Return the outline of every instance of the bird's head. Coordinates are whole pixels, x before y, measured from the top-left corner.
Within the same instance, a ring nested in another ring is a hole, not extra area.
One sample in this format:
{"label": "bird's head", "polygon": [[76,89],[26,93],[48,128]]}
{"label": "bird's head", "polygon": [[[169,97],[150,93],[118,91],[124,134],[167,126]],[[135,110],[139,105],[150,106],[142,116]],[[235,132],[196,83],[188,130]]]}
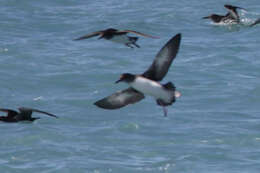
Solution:
{"label": "bird's head", "polygon": [[215,18],[220,15],[215,14],[211,14],[211,15],[201,18],[204,19],[210,19]]}
{"label": "bird's head", "polygon": [[210,19],[214,21],[215,22],[220,22],[220,21],[222,17],[222,16],[216,14],[212,14],[209,16],[204,17],[201,19]]}
{"label": "bird's head", "polygon": [[120,80],[118,80],[114,83],[124,82],[129,83],[134,81],[136,76],[132,74],[128,73],[125,73],[121,75],[119,79]]}

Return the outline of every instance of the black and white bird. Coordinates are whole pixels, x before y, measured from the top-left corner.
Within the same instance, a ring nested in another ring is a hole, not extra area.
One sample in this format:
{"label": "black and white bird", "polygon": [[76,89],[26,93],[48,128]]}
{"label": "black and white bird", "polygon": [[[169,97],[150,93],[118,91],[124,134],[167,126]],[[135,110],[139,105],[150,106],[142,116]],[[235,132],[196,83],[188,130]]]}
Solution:
{"label": "black and white bird", "polygon": [[167,109],[164,107],[171,105],[175,102],[177,98],[181,96],[181,92],[177,91],[173,83],[169,82],[165,84],[161,84],[157,81],[161,81],[167,73],[170,66],[172,62],[175,58],[178,52],[180,44],[181,38],[181,34],[178,34],[169,40],[157,54],[151,66],[144,73],[140,75],[136,75],[128,73],[122,74],[120,78],[116,83],[121,82],[126,82],[130,87],[124,90],[117,92],[94,103],[98,107],[106,109],[118,109],[123,107],[129,104],[135,103],[143,99],[145,95],[149,95],[155,98],[158,105],[163,107],[164,115],[167,116]]}
{"label": "black and white bird", "polygon": [[136,43],[138,39],[138,37],[134,37],[126,35],[129,33],[132,33],[138,35],[146,37],[154,38],[158,38],[160,37],[153,36],[139,32],[131,30],[120,30],[122,31],[113,28],[109,28],[109,29],[98,31],[91,33],[75,39],[73,40],[81,40],[90,38],[95,36],[99,36],[98,40],[99,39],[104,39],[112,41],[112,42],[121,43],[127,46],[127,47],[134,48],[133,46],[140,48],[140,46]]}
{"label": "black and white bird", "polygon": [[18,108],[19,112],[15,111],[16,110],[0,108],[1,113],[2,112],[6,112],[7,114],[7,116],[0,116],[0,121],[7,122],[12,122],[29,121],[33,121],[41,118],[37,117],[32,117],[32,113],[35,112],[36,112],[48,115],[53,117],[58,118],[56,115],[50,113],[35,109],[29,108],[22,107]]}
{"label": "black and white bird", "polygon": [[240,19],[239,15],[237,11],[237,9],[241,9],[245,10],[245,9],[240,7],[229,5],[224,5],[224,6],[228,11],[229,12],[225,15],[212,14],[209,16],[203,17],[203,19],[210,19],[215,23],[232,24],[236,24],[240,23]]}

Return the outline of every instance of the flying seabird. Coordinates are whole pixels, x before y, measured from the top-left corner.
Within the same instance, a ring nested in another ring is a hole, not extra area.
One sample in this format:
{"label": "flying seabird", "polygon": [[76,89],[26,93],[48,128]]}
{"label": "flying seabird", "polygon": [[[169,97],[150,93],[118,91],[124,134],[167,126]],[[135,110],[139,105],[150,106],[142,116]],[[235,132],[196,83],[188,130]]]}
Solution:
{"label": "flying seabird", "polygon": [[237,9],[241,9],[245,10],[245,9],[240,7],[229,5],[224,5],[224,6],[228,11],[229,12],[225,15],[212,14],[209,16],[203,17],[203,19],[210,19],[215,23],[221,23],[232,24],[236,24],[240,23],[240,18],[238,14]]}
{"label": "flying seabird", "polygon": [[36,112],[48,115],[53,117],[58,118],[56,115],[51,114],[47,112],[41,111],[36,109],[22,107],[18,108],[19,112],[18,112],[14,110],[1,108],[0,109],[1,112],[6,112],[7,114],[7,116],[0,116],[0,121],[7,122],[11,122],[28,121],[33,121],[37,119],[41,119],[39,117],[35,117],[35,118],[31,116],[33,112]]}
{"label": "flying seabird", "polygon": [[135,103],[141,100],[146,96],[143,95],[149,95],[155,98],[158,105],[163,107],[164,115],[167,116],[167,110],[165,107],[170,105],[175,102],[177,98],[181,96],[181,92],[177,91],[173,83],[169,82],[165,84],[161,84],[157,81],[161,81],[167,73],[170,66],[172,62],[175,58],[178,52],[180,44],[181,38],[181,34],[178,34],[169,40],[157,54],[151,66],[144,73],[140,75],[136,75],[128,73],[125,73],[121,75],[120,79],[116,81],[116,83],[121,82],[126,82],[130,87],[124,90],[119,91],[94,103],[98,107],[106,109],[118,109],[127,105]]}
{"label": "flying seabird", "polygon": [[135,31],[131,30],[120,30],[122,31],[113,28],[109,28],[109,29],[98,31],[91,33],[75,39],[73,40],[80,40],[87,39],[96,36],[100,35],[98,39],[103,39],[101,38],[108,40],[118,43],[122,43],[131,48],[135,48],[131,45],[133,45],[138,48],[140,48],[140,46],[136,44],[136,42],[138,39],[138,37],[132,37],[127,35],[128,33],[132,33],[138,35],[146,37],[155,38],[160,38],[158,37],[152,36],[150,35]]}

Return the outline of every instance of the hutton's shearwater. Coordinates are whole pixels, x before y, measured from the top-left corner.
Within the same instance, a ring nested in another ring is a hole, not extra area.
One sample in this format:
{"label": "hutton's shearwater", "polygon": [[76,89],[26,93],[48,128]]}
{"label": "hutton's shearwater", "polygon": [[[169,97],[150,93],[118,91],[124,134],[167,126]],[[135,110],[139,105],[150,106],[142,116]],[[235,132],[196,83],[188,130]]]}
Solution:
{"label": "hutton's shearwater", "polygon": [[109,28],[109,29],[98,31],[85,35],[73,40],[80,40],[87,39],[96,36],[100,35],[98,39],[103,39],[101,38],[108,40],[118,43],[121,43],[131,48],[135,48],[131,45],[133,45],[136,47],[140,48],[140,46],[136,44],[136,42],[138,39],[138,37],[134,37],[126,35],[129,33],[132,33],[138,35],[146,37],[155,38],[160,38],[158,37],[152,36],[150,35],[135,31],[131,30],[123,30],[119,31],[119,30],[113,28]]}
{"label": "hutton's shearwater", "polygon": [[164,115],[167,116],[167,110],[165,107],[170,105],[175,102],[177,98],[181,96],[181,92],[176,91],[175,85],[170,82],[165,84],[161,84],[157,81],[161,81],[167,73],[170,66],[172,62],[175,58],[178,52],[180,44],[181,38],[181,34],[178,34],[168,41],[158,53],[155,58],[152,64],[147,71],[140,75],[136,75],[128,73],[122,74],[120,78],[116,83],[121,82],[125,82],[129,84],[130,88],[117,92],[94,103],[97,106],[106,109],[117,109],[125,106],[129,104],[132,104],[139,101],[143,99],[145,94],[152,96],[155,98],[158,105],[163,107]]}
{"label": "hutton's shearwater", "polygon": [[234,24],[236,24],[240,23],[240,18],[238,14],[237,9],[241,9],[245,10],[245,9],[240,7],[229,5],[224,5],[224,6],[228,11],[229,12],[225,15],[212,14],[209,16],[203,17],[203,19],[210,19],[215,23]]}
{"label": "hutton's shearwater", "polygon": [[17,109],[21,112],[18,112],[14,110],[1,108],[0,109],[1,112],[6,112],[7,114],[7,116],[0,116],[0,121],[7,122],[11,122],[28,121],[33,121],[37,119],[41,119],[38,117],[32,117],[32,113],[35,112],[36,112],[48,115],[53,117],[58,118],[56,115],[50,113],[35,109],[29,108],[21,107]]}

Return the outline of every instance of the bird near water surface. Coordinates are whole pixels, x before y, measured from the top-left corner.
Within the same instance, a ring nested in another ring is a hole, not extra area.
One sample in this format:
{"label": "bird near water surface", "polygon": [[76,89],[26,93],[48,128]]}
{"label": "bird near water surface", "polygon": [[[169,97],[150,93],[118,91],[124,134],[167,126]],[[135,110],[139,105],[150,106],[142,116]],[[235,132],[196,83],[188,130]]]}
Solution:
{"label": "bird near water surface", "polygon": [[138,39],[138,37],[134,37],[126,35],[129,33],[132,33],[138,35],[151,38],[158,38],[160,37],[153,36],[139,32],[131,30],[120,30],[122,31],[113,28],[109,28],[109,29],[98,31],[88,34],[78,38],[74,39],[75,41],[80,40],[87,39],[95,36],[99,36],[98,40],[99,39],[104,39],[112,41],[112,42],[121,43],[127,46],[127,47],[134,48],[133,46],[140,48],[140,46],[136,43]]}
{"label": "bird near water surface", "polygon": [[177,91],[173,83],[169,82],[165,84],[161,84],[157,81],[161,81],[167,73],[172,62],[175,58],[178,52],[180,44],[181,38],[181,34],[177,34],[177,35],[170,39],[157,54],[151,66],[144,73],[140,75],[136,75],[128,73],[125,73],[121,75],[120,79],[116,81],[116,83],[121,82],[126,82],[130,87],[124,90],[119,91],[94,103],[97,106],[104,109],[118,109],[123,107],[129,104],[135,103],[143,99],[145,95],[149,95],[155,98],[158,105],[163,107],[164,115],[167,116],[167,111],[166,106],[172,105],[181,94],[179,91]]}
{"label": "bird near water surface", "polygon": [[228,11],[229,12],[225,15],[212,14],[209,16],[203,17],[203,19],[210,19],[215,23],[234,24],[236,24],[240,23],[240,19],[239,15],[237,11],[237,9],[241,9],[245,10],[245,9],[240,7],[229,5],[224,5],[224,6]]}
{"label": "bird near water surface", "polygon": [[19,112],[15,111],[16,110],[0,108],[1,113],[2,112],[6,112],[7,114],[7,116],[0,116],[0,121],[7,122],[12,122],[29,121],[33,121],[41,118],[37,117],[32,117],[32,113],[35,112],[36,112],[48,115],[53,117],[58,118],[56,115],[50,113],[35,109],[29,108],[22,107],[18,108]]}

